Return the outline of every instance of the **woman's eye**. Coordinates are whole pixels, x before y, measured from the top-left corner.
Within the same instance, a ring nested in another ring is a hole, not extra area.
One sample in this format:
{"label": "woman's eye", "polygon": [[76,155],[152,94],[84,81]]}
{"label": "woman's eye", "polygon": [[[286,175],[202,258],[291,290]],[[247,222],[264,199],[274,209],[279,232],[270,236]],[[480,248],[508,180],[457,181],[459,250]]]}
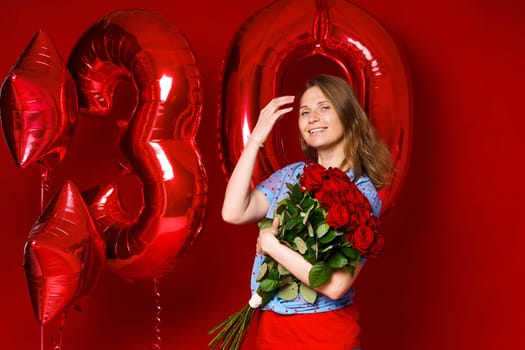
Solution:
{"label": "woman's eye", "polygon": [[329,110],[330,108],[330,106],[328,105],[323,105],[322,107],[321,105],[321,110]]}
{"label": "woman's eye", "polygon": [[307,111],[301,111],[300,115],[303,116],[307,115],[309,112]]}

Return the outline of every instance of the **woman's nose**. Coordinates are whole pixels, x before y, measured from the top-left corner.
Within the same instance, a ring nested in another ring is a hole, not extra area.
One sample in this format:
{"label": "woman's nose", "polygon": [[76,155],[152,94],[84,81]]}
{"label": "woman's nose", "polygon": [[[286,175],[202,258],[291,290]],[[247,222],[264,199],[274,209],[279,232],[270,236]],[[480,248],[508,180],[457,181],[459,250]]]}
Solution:
{"label": "woman's nose", "polygon": [[317,122],[319,120],[319,116],[317,111],[313,111],[309,114],[308,118],[308,122],[311,123]]}

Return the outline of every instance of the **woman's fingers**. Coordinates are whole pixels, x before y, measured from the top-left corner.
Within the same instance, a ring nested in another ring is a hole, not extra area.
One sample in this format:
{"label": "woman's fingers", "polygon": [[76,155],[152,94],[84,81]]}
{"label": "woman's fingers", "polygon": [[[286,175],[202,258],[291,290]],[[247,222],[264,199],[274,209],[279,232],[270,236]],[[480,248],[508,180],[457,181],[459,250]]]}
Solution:
{"label": "woman's fingers", "polygon": [[273,219],[272,223],[272,227],[274,232],[274,235],[277,235],[279,226],[279,217],[277,216]]}
{"label": "woman's fingers", "polygon": [[291,103],[293,103],[294,99],[294,96],[281,96],[272,99],[261,111],[262,116],[263,115],[271,115],[276,114],[281,115],[288,112],[292,110],[292,107],[290,107],[282,108],[282,107]]}
{"label": "woman's fingers", "polygon": [[260,230],[259,233],[256,244],[256,252],[260,254],[266,254],[265,247],[265,243],[269,244],[275,240],[278,233],[279,222],[279,218],[277,217],[273,219],[272,226]]}
{"label": "woman's fingers", "polygon": [[283,107],[288,104],[293,103],[295,96],[280,96],[274,98],[261,110],[258,121],[252,133],[252,136],[261,143],[265,141],[276,121],[285,114],[293,110],[293,106]]}

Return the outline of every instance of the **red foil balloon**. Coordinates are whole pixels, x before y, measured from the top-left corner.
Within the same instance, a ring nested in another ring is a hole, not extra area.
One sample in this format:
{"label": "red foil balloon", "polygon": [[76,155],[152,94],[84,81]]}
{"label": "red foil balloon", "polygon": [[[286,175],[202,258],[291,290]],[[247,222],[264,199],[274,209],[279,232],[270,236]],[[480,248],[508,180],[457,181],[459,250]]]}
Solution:
{"label": "red foil balloon", "polygon": [[58,193],[53,197],[31,229],[24,251],[24,267],[33,307],[36,317],[41,324],[45,324],[84,296],[88,296],[98,280],[104,261],[104,242],[100,236],[81,195],[73,183],[69,180]]}
{"label": "red foil balloon", "polygon": [[199,126],[202,100],[199,73],[194,56],[185,39],[178,29],[161,16],[145,10],[133,9],[113,12],[102,18],[88,29],[76,44],[69,59],[68,66],[78,87],[80,111],[83,115],[105,117],[110,112],[115,88],[122,81],[131,81],[137,89],[137,99],[129,102],[137,105],[129,119],[119,125],[118,161],[124,164],[127,172],[133,171],[141,182],[143,195],[143,206],[138,216],[126,212],[120,204],[117,186],[107,184],[92,200],[91,209],[97,223],[105,235],[107,264],[111,270],[126,279],[141,279],[158,277],[172,269],[175,262],[180,259],[198,235],[203,224],[207,199],[207,178],[194,137]]}
{"label": "red foil balloon", "polygon": [[75,85],[59,53],[49,37],[45,32],[39,31],[34,36],[3,82],[0,95],[0,107],[2,127],[10,152],[18,167],[24,168],[28,165],[38,161],[45,166],[48,170],[56,167],[62,160],[66,152],[75,124],[77,116],[77,97]]}
{"label": "red foil balloon", "polygon": [[[380,24],[368,14],[351,3],[341,0],[288,0],[277,1],[254,15],[242,26],[235,36],[224,62],[219,100],[220,104],[218,121],[219,137],[219,149],[224,171],[229,177],[257,120],[260,109],[274,96],[289,94],[298,95],[307,80],[321,73],[337,75],[348,80],[356,92],[363,107],[391,152],[397,172],[391,187],[382,191],[383,203],[383,212],[389,209],[398,193],[407,170],[411,146],[412,128],[411,91],[406,66],[393,40]],[[254,174],[255,182],[260,181],[279,168],[293,161],[304,160],[299,144],[299,134],[297,130],[297,118],[286,116],[279,122],[260,152]]]}

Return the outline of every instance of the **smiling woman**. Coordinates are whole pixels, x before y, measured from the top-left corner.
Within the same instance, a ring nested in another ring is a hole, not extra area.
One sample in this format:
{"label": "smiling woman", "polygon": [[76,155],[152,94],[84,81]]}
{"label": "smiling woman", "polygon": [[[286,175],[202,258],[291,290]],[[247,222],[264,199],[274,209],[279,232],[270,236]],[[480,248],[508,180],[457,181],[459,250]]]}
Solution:
{"label": "smiling woman", "polygon": [[[299,126],[302,135],[301,146],[304,153],[310,161],[317,161],[326,166],[338,167],[344,169],[352,169],[357,178],[364,172],[370,177],[376,188],[381,189],[391,184],[391,177],[392,159],[389,151],[360,105],[354,91],[345,80],[334,76],[321,75],[307,82],[301,100],[301,110],[299,122]],[[332,128],[326,128],[326,132],[337,134],[331,136],[337,138],[332,142],[339,142],[336,135],[341,131],[344,135],[344,142],[340,145],[343,149],[328,148],[311,144],[315,139],[310,137],[313,126],[325,127],[331,124]],[[316,106],[320,112],[317,117],[310,117],[306,122],[302,113],[313,114]],[[340,151],[341,162],[337,164],[337,159],[327,159],[338,156],[330,155],[335,152]],[[310,130],[308,134],[303,129]],[[326,162],[319,157],[326,158]],[[307,123],[305,127],[301,125]]]}
{"label": "smiling woman", "polygon": [[[401,55],[389,34],[375,19],[354,4],[345,0],[315,1],[287,0],[274,2],[251,17],[240,29],[234,38],[224,63],[219,98],[219,151],[224,172],[229,177],[257,121],[258,112],[274,96],[296,95],[309,79],[320,74],[328,74],[340,77],[349,82],[354,90],[358,100],[391,152],[396,171],[392,179],[392,186],[380,192],[384,203],[382,211],[386,213],[396,199],[407,170],[411,144],[411,95],[407,69]],[[301,150],[299,133],[288,132],[296,126],[296,120],[291,118],[280,119],[257,156],[253,177],[254,183],[260,182],[278,169],[289,163],[306,160]]]}
{"label": "smiling woman", "polygon": [[319,161],[325,165],[336,166],[344,166],[345,161],[343,149],[344,147],[344,126],[336,111],[318,86],[313,86],[305,91],[301,99],[300,107],[299,128],[302,138],[302,143],[309,149],[326,150],[331,153],[323,159]]}
{"label": "smiling woman", "polygon": [[[235,167],[227,187],[222,210],[224,220],[231,223],[242,224],[259,221],[260,229],[257,244],[257,255],[253,266],[251,286],[253,295],[249,304],[211,331],[220,331],[210,344],[221,349],[238,349],[256,309],[262,307],[256,336],[258,349],[287,349],[292,348],[315,349],[330,344],[330,349],[359,349],[359,327],[357,320],[357,311],[353,303],[353,283],[361,270],[366,257],[377,255],[384,242],[378,231],[378,219],[382,204],[376,191],[389,184],[392,168],[390,154],[361,108],[349,84],[340,77],[321,75],[307,82],[300,99],[298,121],[303,147],[311,163],[298,162],[285,166],[251,189],[251,181],[259,147],[269,136],[277,121],[292,110],[293,95],[273,98],[262,111],[250,137],[258,142],[248,142]],[[356,195],[348,196],[347,188],[355,188]],[[297,337],[298,328],[302,334]]]}
{"label": "smiling woman", "polygon": [[[300,44],[312,37],[314,4],[322,1],[225,0],[161,1],[120,0],[50,1],[2,1],[0,69],[4,78],[38,28],[48,33],[65,59],[81,33],[103,13],[132,6],[147,6],[165,15],[186,34],[201,65],[203,97],[202,121],[197,140],[209,175],[209,214],[195,247],[161,282],[163,349],[207,349],[208,329],[247,300],[247,280],[255,247],[255,226],[229,225],[220,218],[221,198],[233,165],[225,175],[221,165],[224,158],[235,165],[243,148],[235,129],[236,125],[254,126],[260,110],[271,98],[267,91],[276,87],[275,96],[294,94],[305,84],[296,80],[303,72],[328,73],[347,78],[333,58],[348,57],[337,62],[349,62],[361,52],[353,42],[338,40],[342,34],[367,48],[384,75],[369,77],[366,67],[348,79],[361,100],[362,91],[372,92],[363,108],[393,152],[397,172],[393,204],[382,217],[381,232],[386,235],[385,249],[379,261],[367,261],[355,284],[363,350],[401,349],[405,350],[438,349],[525,349],[523,326],[525,281],[522,276],[524,239],[522,221],[513,219],[525,216],[523,172],[519,166],[525,147],[525,122],[522,104],[525,48],[522,39],[525,35],[524,1],[409,0],[401,2],[385,0],[327,0],[330,33],[320,43],[332,42],[332,49],[299,61],[296,55],[287,62],[293,64],[274,85],[270,77],[261,86],[258,73],[274,72],[276,66],[256,60],[266,51],[269,62],[282,62],[288,46]],[[35,163],[22,170],[15,165],[6,142],[2,141],[0,156],[2,251],[0,258],[2,269],[0,340],[1,348],[27,350],[39,348],[40,326],[35,319],[22,263],[23,246],[32,225],[40,213],[40,167]],[[71,311],[65,325],[64,349],[91,350],[151,349],[153,315],[150,282],[129,283],[105,271],[92,299],[81,311]],[[50,175],[51,187],[45,194],[45,202],[70,177],[81,190],[106,181],[119,170],[114,165],[113,127],[115,119],[130,115],[123,93],[118,93],[116,108],[109,120],[78,118],[77,130],[60,167]],[[383,25],[406,56],[413,88],[414,128],[403,119],[403,70],[393,62],[394,52],[380,49],[379,31],[366,31],[373,26],[348,9],[357,5]],[[289,114],[282,118],[259,153],[259,158],[270,161],[280,155],[271,151],[280,145],[291,163],[301,154],[296,115]],[[45,328],[46,349],[53,349],[51,334],[56,341],[61,317]],[[221,112],[222,145],[239,153],[218,153],[217,124]],[[266,7],[268,22],[251,16]],[[225,59],[226,50],[232,41],[239,50]],[[242,350],[255,350],[251,333]],[[371,85],[361,90],[356,75]],[[389,208],[389,196],[383,202],[382,208]],[[218,79],[224,61],[224,79]],[[125,185],[135,177],[127,176]]]}

